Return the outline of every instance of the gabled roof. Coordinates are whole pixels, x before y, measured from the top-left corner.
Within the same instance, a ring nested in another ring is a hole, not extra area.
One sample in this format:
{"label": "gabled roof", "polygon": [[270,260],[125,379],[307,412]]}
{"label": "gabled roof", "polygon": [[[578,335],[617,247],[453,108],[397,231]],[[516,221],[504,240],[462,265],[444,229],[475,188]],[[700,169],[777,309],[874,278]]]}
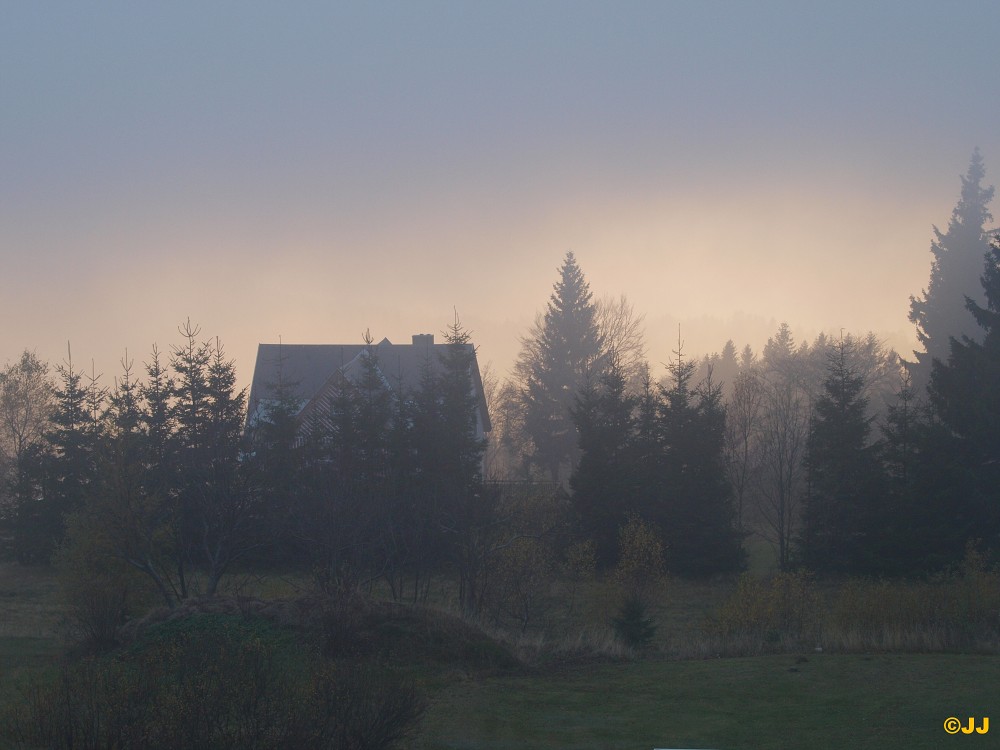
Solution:
{"label": "gabled roof", "polygon": [[[344,345],[328,344],[259,344],[249,398],[248,422],[252,422],[273,398],[278,382],[282,383],[295,397],[301,410],[323,391],[336,373],[354,381],[362,366],[361,355],[368,349],[367,344]],[[416,336],[414,344],[393,344],[386,338],[374,347],[382,375],[393,392],[413,392],[418,388],[422,373],[427,366],[436,369],[440,366],[440,355],[447,350],[448,344],[434,344],[432,336]],[[479,402],[480,422],[485,433],[491,428],[478,362],[472,375]]]}

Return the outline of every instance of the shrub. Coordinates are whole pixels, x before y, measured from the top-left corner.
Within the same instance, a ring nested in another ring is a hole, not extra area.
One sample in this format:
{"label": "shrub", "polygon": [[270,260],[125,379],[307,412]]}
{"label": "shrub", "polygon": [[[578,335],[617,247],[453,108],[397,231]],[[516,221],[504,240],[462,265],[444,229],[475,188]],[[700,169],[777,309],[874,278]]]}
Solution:
{"label": "shrub", "polygon": [[921,582],[860,580],[843,584],[833,601],[825,637],[833,647],[849,651],[909,651],[996,650],[1000,634],[1000,573],[987,569],[973,550],[959,571],[932,581]]}
{"label": "shrub", "polygon": [[812,641],[817,637],[821,615],[819,598],[809,574],[802,572],[782,572],[765,581],[746,573],[740,575],[734,592],[707,623],[707,630],[710,636],[722,640],[716,644],[718,651],[734,651],[738,653],[759,653],[777,648],[779,644],[785,647]]}
{"label": "shrub", "polygon": [[87,651],[106,651],[118,644],[121,628],[129,615],[141,610],[144,604],[150,601],[149,581],[133,567],[107,552],[108,544],[105,539],[107,532],[93,517],[77,512],[68,518],[66,536],[55,556],[62,593],[67,606],[67,613],[79,639]]}
{"label": "shrub", "polygon": [[663,580],[665,571],[664,546],[654,527],[634,513],[629,513],[626,524],[619,529],[619,559],[614,572],[615,581],[626,591],[638,595],[660,584]]}
{"label": "shrub", "polygon": [[57,749],[190,747],[275,749],[280,748],[388,748],[405,738],[423,714],[423,700],[406,680],[369,665],[323,661],[316,666],[286,636],[263,621],[228,615],[197,615],[152,627],[132,647],[114,657],[89,658],[64,666],[57,675],[39,679],[25,686],[21,701],[5,723],[5,735],[15,747],[44,747]]}
{"label": "shrub", "polygon": [[494,626],[511,625],[523,635],[531,623],[544,616],[550,603],[548,596],[550,583],[553,577],[555,567],[552,550],[538,539],[526,537],[514,540],[497,553],[490,579],[490,585],[484,596],[484,606]]}
{"label": "shrub", "polygon": [[652,618],[648,616],[647,607],[645,603],[638,594],[632,593],[625,598],[616,617],[611,621],[617,638],[625,645],[631,648],[641,648],[647,646],[655,635],[657,629]]}
{"label": "shrub", "polygon": [[559,570],[564,590],[563,600],[565,604],[567,614],[572,614],[576,607],[577,597],[581,587],[593,581],[596,576],[597,567],[596,544],[590,539],[571,544],[565,551]]}

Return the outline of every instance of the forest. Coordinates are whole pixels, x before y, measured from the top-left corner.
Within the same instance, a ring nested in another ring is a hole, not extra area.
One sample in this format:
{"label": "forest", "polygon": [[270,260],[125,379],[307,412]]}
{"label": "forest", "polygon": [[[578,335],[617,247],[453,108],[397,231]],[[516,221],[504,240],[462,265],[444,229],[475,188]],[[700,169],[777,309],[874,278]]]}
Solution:
{"label": "forest", "polygon": [[[260,402],[251,405],[221,340],[189,320],[179,325],[177,342],[140,360],[126,357],[112,378],[77,368],[71,355],[54,367],[27,350],[0,371],[0,554],[8,571],[52,571],[74,646],[57,675],[23,670],[25,689],[0,695],[0,735],[17,747],[392,747],[417,741],[448,658],[472,674],[547,668],[575,659],[631,661],[790,653],[802,650],[996,652],[1000,647],[997,558],[1000,537],[1000,237],[990,235],[992,192],[979,151],[973,155],[948,227],[934,232],[930,281],[908,301],[922,351],[902,355],[886,347],[877,333],[836,331],[798,342],[783,323],[759,352],[733,341],[707,357],[688,357],[682,330],[672,352],[647,352],[642,318],[625,297],[596,299],[572,251],[561,260],[551,296],[521,340],[521,354],[508,376],[478,372],[474,336],[456,315],[414,389],[392,385],[371,334],[354,375],[335,381],[329,398],[305,415],[294,383],[278,377]],[[667,613],[707,589],[715,593],[708,614],[683,635]],[[484,439],[475,432],[480,379],[492,427]],[[269,593],[270,580],[293,581]]]}

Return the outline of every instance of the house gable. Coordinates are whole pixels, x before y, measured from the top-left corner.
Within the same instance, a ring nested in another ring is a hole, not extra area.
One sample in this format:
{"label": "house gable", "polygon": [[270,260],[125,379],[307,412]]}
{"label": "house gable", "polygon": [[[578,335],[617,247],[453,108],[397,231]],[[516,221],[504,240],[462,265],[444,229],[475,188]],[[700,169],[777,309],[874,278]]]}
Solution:
{"label": "house gable", "polygon": [[[282,386],[298,405],[298,418],[303,421],[315,413],[344,379],[356,383],[364,366],[362,357],[367,355],[369,345],[259,344],[249,398],[248,429],[265,416]],[[427,367],[440,368],[440,356],[447,350],[448,344],[435,344],[433,334],[414,335],[412,344],[393,344],[386,338],[374,347],[383,381],[395,393],[414,393],[419,386],[422,373]],[[480,372],[477,361],[471,376],[479,407],[477,411],[477,432],[484,434],[492,430]]]}

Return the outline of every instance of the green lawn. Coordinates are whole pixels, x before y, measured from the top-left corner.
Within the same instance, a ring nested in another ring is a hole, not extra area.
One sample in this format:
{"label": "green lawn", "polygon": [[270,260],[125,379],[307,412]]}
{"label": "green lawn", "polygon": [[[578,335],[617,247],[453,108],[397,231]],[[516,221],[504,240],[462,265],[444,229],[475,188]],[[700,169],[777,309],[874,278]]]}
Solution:
{"label": "green lawn", "polygon": [[792,748],[825,749],[981,747],[998,746],[989,736],[948,736],[943,729],[944,718],[997,715],[1000,658],[962,655],[809,655],[806,662],[790,655],[703,661],[653,661],[578,668],[553,674],[462,682],[443,692],[432,702],[417,747],[477,750],[518,747],[547,748]]}

